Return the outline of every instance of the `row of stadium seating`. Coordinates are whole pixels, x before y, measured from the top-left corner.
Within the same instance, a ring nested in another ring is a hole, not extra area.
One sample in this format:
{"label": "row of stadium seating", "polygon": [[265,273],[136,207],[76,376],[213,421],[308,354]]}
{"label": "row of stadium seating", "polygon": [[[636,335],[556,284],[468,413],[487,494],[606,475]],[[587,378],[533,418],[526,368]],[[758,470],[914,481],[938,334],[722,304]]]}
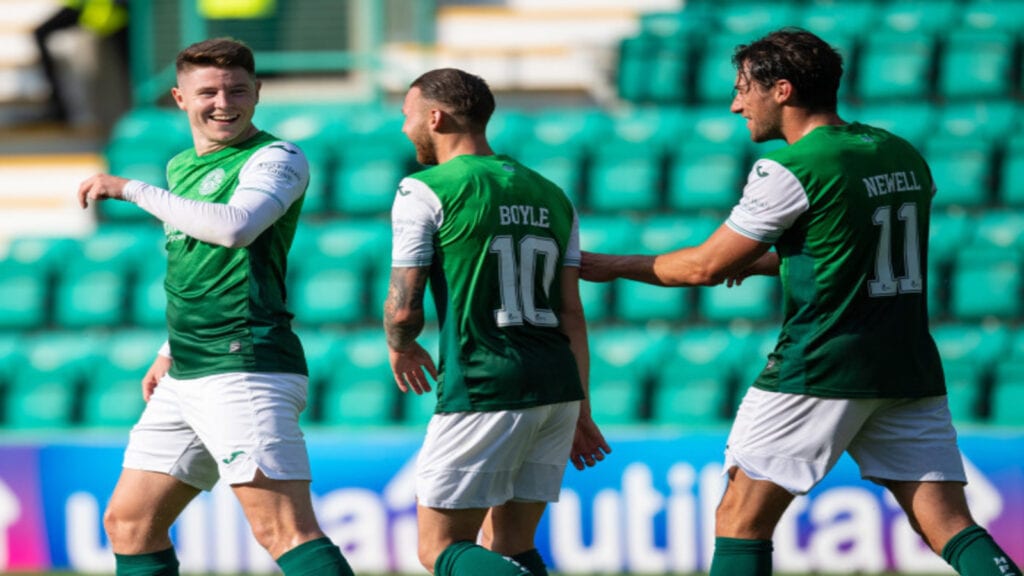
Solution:
{"label": "row of stadium seating", "polygon": [[[981,29],[970,27],[910,32],[881,29],[858,33],[852,28],[842,27],[822,33],[823,38],[835,47],[844,58],[844,73],[840,97],[864,102],[911,98],[941,101],[1001,97],[1024,92],[1021,82],[1024,65],[1019,48],[1020,32],[1006,29]],[[621,98],[634,102],[663,103],[724,103],[730,101],[736,72],[731,59],[736,46],[748,43],[757,37],[746,33],[712,32],[688,29],[693,22],[665,34],[663,19],[686,17],[686,11],[676,14],[648,15],[648,23],[655,15],[661,19],[642,27],[638,35],[623,39],[619,48],[617,85]]]}
{"label": "row of stadium seating", "polygon": [[[584,213],[726,210],[735,203],[755,155],[782,145],[780,141],[752,145],[742,119],[730,113],[726,105],[691,107],[643,107],[611,113],[595,109],[546,109],[535,113],[503,111],[493,119],[489,134],[496,150],[508,152],[562,186]],[[844,117],[891,129],[919,146],[929,161],[940,190],[936,205],[975,208],[995,206],[1024,206],[1024,138],[1018,131],[1024,119],[1024,103],[1002,99],[935,105],[924,102],[853,107],[844,105]],[[416,170],[412,147],[401,134],[401,114],[376,107],[349,109],[329,106],[290,110],[268,106],[258,112],[258,124],[281,137],[299,142],[311,161],[311,182],[304,205],[305,214],[325,217],[387,214],[399,179]],[[165,187],[164,166],[174,153],[189,146],[187,127],[179,111],[144,109],[133,111],[118,124],[106,153],[111,172]],[[149,219],[142,211],[127,203],[105,203],[100,206],[106,218],[125,221]]]}
{"label": "row of stadium seating", "polygon": [[[153,222],[146,225],[104,225],[88,238],[16,238],[0,265],[0,329],[119,327],[156,327],[164,325],[164,280],[163,229]],[[932,218],[929,265],[931,314],[934,319],[978,319],[990,316],[1013,320],[1024,318],[1024,210],[991,210],[982,212],[938,211]],[[299,227],[289,269],[290,304],[301,326],[378,324],[389,271],[390,225],[386,219],[310,221]],[[582,292],[589,319],[595,322],[701,321],[720,322],[743,319],[755,322],[775,322],[779,315],[777,280],[755,276],[737,288],[716,287],[691,290],[668,290],[636,283],[582,284]],[[723,214],[704,215],[660,215],[641,217],[584,216],[581,220],[581,245],[586,251],[658,253],[701,242],[722,222]]]}
{"label": "row of stadium seating", "polygon": [[[591,391],[595,419],[607,425],[653,424],[660,425],[721,425],[728,421],[744,389],[758,374],[777,336],[777,327],[758,328],[693,325],[680,329],[615,325],[591,330]],[[70,427],[123,429],[133,423],[143,407],[139,383],[166,334],[158,330],[126,330],[111,332],[89,331],[36,332],[30,335],[0,334],[0,429],[23,430]],[[300,332],[311,364],[310,404],[303,418],[311,425],[423,425],[433,407],[433,395],[401,395],[391,378],[382,330],[372,329],[307,330]],[[1024,399],[1024,329],[996,323],[984,326],[953,323],[936,325],[933,333],[943,355],[954,418],[961,424],[1024,425],[1024,413],[1019,408]],[[436,331],[428,330],[422,340],[429,349],[436,350]]]}

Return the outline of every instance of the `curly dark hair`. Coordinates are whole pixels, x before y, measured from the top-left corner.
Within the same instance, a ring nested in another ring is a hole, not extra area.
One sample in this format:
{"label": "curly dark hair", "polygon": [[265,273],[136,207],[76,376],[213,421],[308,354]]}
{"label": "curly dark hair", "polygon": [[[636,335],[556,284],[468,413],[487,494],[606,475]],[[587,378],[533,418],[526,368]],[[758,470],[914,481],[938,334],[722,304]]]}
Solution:
{"label": "curly dark hair", "polygon": [[837,95],[843,70],[842,57],[835,49],[815,34],[799,28],[789,27],[773,32],[749,44],[737,46],[731,61],[748,81],[756,82],[766,88],[773,86],[776,80],[786,79],[794,86],[797,100],[802,105],[814,111],[835,111],[838,100]]}

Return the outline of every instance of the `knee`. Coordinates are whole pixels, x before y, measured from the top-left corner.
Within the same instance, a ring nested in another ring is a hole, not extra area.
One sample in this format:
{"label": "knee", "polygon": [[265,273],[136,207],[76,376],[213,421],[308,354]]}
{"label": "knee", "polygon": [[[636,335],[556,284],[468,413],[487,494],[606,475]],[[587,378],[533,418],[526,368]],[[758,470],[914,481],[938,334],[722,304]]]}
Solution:
{"label": "knee", "polygon": [[124,513],[115,507],[108,507],[103,513],[103,526],[113,550],[120,553],[132,553],[144,547],[152,531],[152,527],[140,517]]}
{"label": "knee", "polygon": [[738,506],[735,502],[723,501],[716,510],[715,518],[716,536],[749,539],[771,539],[775,528],[775,523],[756,510],[748,507]]}
{"label": "knee", "polygon": [[428,543],[421,541],[418,545],[417,551],[419,563],[429,572],[433,574],[434,570],[434,566],[441,552],[434,546]]}

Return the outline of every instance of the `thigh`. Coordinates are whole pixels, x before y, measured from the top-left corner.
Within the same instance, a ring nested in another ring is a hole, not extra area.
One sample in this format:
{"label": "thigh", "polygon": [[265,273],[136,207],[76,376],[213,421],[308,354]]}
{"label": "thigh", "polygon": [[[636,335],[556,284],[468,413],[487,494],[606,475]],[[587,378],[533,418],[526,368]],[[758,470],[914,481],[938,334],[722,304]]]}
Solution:
{"label": "thigh", "polygon": [[232,489],[239,501],[256,537],[275,559],[294,546],[318,537],[322,535],[313,508],[309,482],[302,480],[274,480],[257,471],[255,479],[247,483],[233,485]]}
{"label": "thigh", "polygon": [[170,546],[168,534],[169,529],[188,503],[199,493],[198,489],[166,474],[123,468],[107,507],[106,518],[112,546],[117,554],[139,554],[163,550]]}
{"label": "thigh", "polygon": [[532,549],[536,546],[535,541],[536,530],[545,511],[546,507],[546,502],[523,502],[513,501],[492,508],[487,516],[483,529],[485,546],[489,549],[507,556],[513,556]]}
{"label": "thigh", "polygon": [[795,394],[784,394],[751,388],[743,399],[727,441],[726,454],[726,470],[736,466],[752,479],[769,481],[795,494],[804,494],[820,482],[833,467],[877,404],[877,401],[821,398]]}
{"label": "thigh", "polygon": [[955,535],[974,523],[969,510],[962,482],[924,482],[886,481],[882,482],[892,493],[906,513],[911,524],[924,538],[932,549],[941,554],[942,547]]}
{"label": "thigh", "polygon": [[139,420],[131,430],[122,465],[127,469],[163,473],[201,490],[210,490],[218,480],[217,465],[196,432],[186,420],[182,407],[182,394],[191,381],[181,381],[165,376],[154,391]]}
{"label": "thigh", "polygon": [[905,481],[966,482],[966,476],[949,410],[946,395],[918,399],[891,400],[872,414],[849,447],[850,454],[858,463],[862,476],[873,481]]}
{"label": "thigh", "polygon": [[776,525],[795,496],[784,488],[769,481],[753,479],[740,469],[733,467],[727,471],[729,480],[721,502],[716,512],[715,535],[721,537],[752,539],[771,539]]}
{"label": "thigh", "polygon": [[252,482],[260,470],[268,479],[309,481],[311,477],[304,436],[299,425],[299,416],[305,407],[308,379],[303,375],[270,373],[228,373],[193,380],[183,409],[186,419],[199,436],[215,460],[221,477],[232,485]]}

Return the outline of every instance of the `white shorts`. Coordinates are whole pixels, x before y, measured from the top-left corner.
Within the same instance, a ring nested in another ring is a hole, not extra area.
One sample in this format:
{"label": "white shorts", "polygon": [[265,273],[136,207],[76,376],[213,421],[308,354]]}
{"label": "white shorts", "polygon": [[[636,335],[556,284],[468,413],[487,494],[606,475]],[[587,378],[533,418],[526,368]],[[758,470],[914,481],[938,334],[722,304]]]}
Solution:
{"label": "white shorts", "polygon": [[574,401],[519,410],[436,414],[430,419],[425,440],[417,458],[416,493],[419,504],[430,508],[449,509],[487,508],[511,501],[557,502],[571,449],[581,402]]}
{"label": "white shorts", "polygon": [[727,441],[725,471],[737,466],[753,479],[770,481],[797,495],[805,494],[821,481],[834,466],[845,450],[858,464],[862,478],[874,481],[942,481],[967,482],[946,395],[912,399],[835,399],[763,391],[753,387],[745,394]]}
{"label": "white shorts", "polygon": [[230,485],[252,481],[258,468],[269,478],[280,480],[311,480],[310,467],[304,439],[298,421],[307,399],[307,376],[278,373],[228,373],[194,379],[180,380],[166,376],[161,379],[138,422],[132,429],[123,462],[125,468],[165,473],[199,489],[210,490],[222,476]]}

